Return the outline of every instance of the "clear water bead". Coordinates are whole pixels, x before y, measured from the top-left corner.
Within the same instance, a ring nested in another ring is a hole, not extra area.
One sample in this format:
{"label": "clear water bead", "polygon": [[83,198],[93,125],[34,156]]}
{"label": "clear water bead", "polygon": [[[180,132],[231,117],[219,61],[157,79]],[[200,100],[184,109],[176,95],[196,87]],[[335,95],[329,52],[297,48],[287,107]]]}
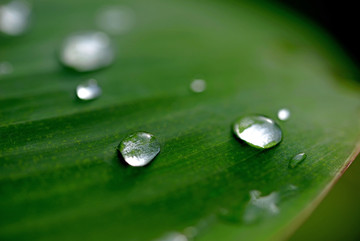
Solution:
{"label": "clear water bead", "polygon": [[105,33],[99,32],[86,32],[72,35],[67,38],[64,42],[60,52],[60,60],[64,65],[68,67],[76,70],[80,72],[93,71],[105,67],[109,65],[113,62],[114,58],[114,51],[112,47],[111,42],[109,38]]}
{"label": "clear water bead", "polygon": [[118,149],[126,162],[130,165],[135,167],[142,166],[146,165],[153,160],[160,151],[160,144],[155,137],[151,134],[143,132],[137,132],[132,134],[127,137],[119,144]]}
{"label": "clear water bead", "polygon": [[96,80],[95,79],[91,79],[79,85],[78,85],[76,89],[76,94],[79,99],[87,101],[88,100],[92,100],[97,98],[101,95],[102,91],[101,89],[98,85]]}
{"label": "clear water bead", "polygon": [[206,88],[206,84],[205,80],[200,79],[196,79],[192,81],[190,85],[190,89],[194,92],[199,93],[203,92]]}
{"label": "clear water bead", "polygon": [[251,146],[261,149],[265,149],[270,148],[278,144],[282,139],[282,132],[279,126],[275,122],[275,121],[267,117],[259,115],[250,115],[248,116],[244,116],[235,121],[233,125],[233,130],[236,136],[240,139],[244,141]]}
{"label": "clear water bead", "polygon": [[290,111],[288,109],[284,108],[282,110],[281,108],[278,112],[278,119],[284,121],[288,120],[290,116]]}
{"label": "clear water bead", "polygon": [[112,6],[107,6],[99,10],[96,18],[96,22],[99,28],[106,32],[110,34],[116,35],[125,33],[130,30],[133,26],[135,22],[135,15],[133,11],[129,8],[124,6],[119,6],[116,5]]}
{"label": "clear water bead", "polygon": [[294,168],[296,167],[302,162],[306,159],[307,155],[304,153],[300,153],[296,155],[290,159],[289,164],[289,168]]}
{"label": "clear water bead", "polygon": [[0,31],[8,35],[13,36],[17,36],[23,34],[26,30],[29,24],[31,8],[28,2],[19,0],[14,0],[4,5],[0,5]]}

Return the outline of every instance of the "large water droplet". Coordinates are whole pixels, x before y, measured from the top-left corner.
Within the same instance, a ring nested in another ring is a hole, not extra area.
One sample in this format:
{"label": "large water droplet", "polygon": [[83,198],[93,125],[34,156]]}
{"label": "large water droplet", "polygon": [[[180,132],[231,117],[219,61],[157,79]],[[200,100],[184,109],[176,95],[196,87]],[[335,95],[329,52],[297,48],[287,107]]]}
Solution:
{"label": "large water droplet", "polygon": [[18,0],[14,0],[6,4],[7,5],[0,6],[0,31],[8,35],[13,36],[17,36],[23,34],[26,30],[29,24],[31,9],[29,3],[25,1]]}
{"label": "large water droplet", "polygon": [[190,89],[194,92],[199,93],[203,92],[206,88],[206,84],[205,80],[200,79],[196,79],[192,81],[190,85]]}
{"label": "large water droplet", "polygon": [[146,165],[154,159],[156,155],[160,152],[160,145],[156,138],[151,134],[143,132],[137,132],[130,135],[123,140],[118,147],[118,149],[124,159],[129,165],[137,167],[138,166],[142,166]]}
{"label": "large water droplet", "polygon": [[98,85],[96,80],[95,79],[91,79],[79,85],[78,85],[76,89],[76,93],[78,98],[81,100],[92,100],[99,97],[100,96],[102,92],[100,87]]}
{"label": "large water droplet", "polygon": [[270,118],[259,115],[250,115],[239,118],[233,125],[233,130],[237,137],[249,144],[251,146],[262,149],[270,148],[278,144],[282,139],[282,132],[279,126]]}
{"label": "large water droplet", "polygon": [[11,63],[7,62],[0,62],[0,75],[4,75],[9,74],[13,72],[13,67]]}
{"label": "large water droplet", "polygon": [[135,16],[134,12],[130,8],[123,6],[107,6],[99,10],[96,20],[96,22],[100,29],[110,34],[119,35],[117,34],[122,34],[130,30],[133,26],[135,22]]}
{"label": "large water droplet", "polygon": [[246,207],[243,218],[243,221],[248,224],[253,223],[259,221],[264,218],[275,215],[279,213],[279,209],[276,204],[279,200],[279,196],[278,192],[273,192],[266,196],[261,197],[261,192],[257,190],[252,190],[254,191],[250,191],[250,200],[247,206]]}
{"label": "large water droplet", "polygon": [[114,58],[114,52],[109,37],[105,34],[101,32],[88,32],[86,33],[81,33],[72,35],[67,38],[64,42],[62,48],[60,52],[60,59],[63,64],[68,67],[76,70],[80,72],[93,71],[105,67],[109,65],[113,62]]}
{"label": "large water droplet", "polygon": [[307,155],[304,153],[300,153],[296,155],[290,159],[289,164],[289,168],[294,168],[296,167],[302,162],[306,159]]}
{"label": "large water droplet", "polygon": [[278,112],[278,119],[284,121],[288,120],[290,116],[290,111],[288,109],[284,108],[282,110],[281,108]]}

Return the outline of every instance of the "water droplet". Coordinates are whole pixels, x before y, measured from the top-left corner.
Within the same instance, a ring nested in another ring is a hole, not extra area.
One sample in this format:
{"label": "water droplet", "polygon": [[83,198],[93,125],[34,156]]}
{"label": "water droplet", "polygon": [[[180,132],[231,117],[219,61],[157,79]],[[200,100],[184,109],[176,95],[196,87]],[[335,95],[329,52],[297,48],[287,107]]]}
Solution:
{"label": "water droplet", "polygon": [[60,59],[63,64],[68,67],[76,70],[80,72],[93,71],[105,67],[109,65],[113,62],[114,58],[114,52],[109,37],[105,34],[101,32],[89,32],[76,34],[70,36],[65,40],[60,53]]}
{"label": "water droplet", "polygon": [[284,121],[288,120],[290,116],[290,111],[288,109],[284,108],[282,110],[281,108],[278,112],[278,119]]}
{"label": "water droplet", "polygon": [[0,75],[2,75],[11,74],[13,71],[13,67],[11,63],[7,62],[0,62]]}
{"label": "water droplet", "polygon": [[198,235],[198,231],[196,227],[190,226],[184,229],[184,235],[188,238],[192,240],[193,239]]}
{"label": "water droplet", "polygon": [[144,166],[151,162],[160,151],[160,145],[156,138],[151,134],[143,132],[137,132],[130,135],[123,140],[118,147],[118,149],[124,159],[129,165],[137,167],[138,166]]}
{"label": "water droplet", "polygon": [[187,237],[184,235],[180,233],[176,232],[171,232],[164,235],[164,236],[158,239],[154,240],[155,241],[188,241]]}
{"label": "water droplet", "polygon": [[193,92],[199,93],[203,92],[206,88],[206,84],[205,80],[200,79],[196,79],[191,82],[190,87]]}
{"label": "water droplet", "polygon": [[78,85],[76,89],[76,93],[77,97],[81,100],[92,100],[98,98],[101,94],[102,93],[101,89],[98,85],[96,80],[95,79],[91,79],[79,85]]}
{"label": "water droplet", "polygon": [[273,192],[266,196],[261,197],[261,192],[257,190],[252,190],[254,191],[250,191],[250,200],[245,209],[244,215],[243,217],[243,221],[248,224],[253,223],[259,221],[264,218],[271,216],[273,216],[279,213],[279,209],[276,204],[279,200],[279,196],[278,192]]}
{"label": "water droplet", "polygon": [[99,28],[108,33],[111,34],[115,35],[122,34],[130,30],[133,26],[135,22],[135,16],[134,12],[130,8],[123,6],[107,6],[101,9],[100,9],[98,13],[96,18],[96,22],[99,27]]}
{"label": "water droplet", "polygon": [[29,24],[31,9],[29,3],[25,1],[18,0],[14,0],[6,4],[7,5],[0,6],[0,31],[8,35],[13,36],[17,36],[23,34],[26,30]]}
{"label": "water droplet", "polygon": [[300,153],[291,158],[290,162],[289,163],[289,168],[294,168],[296,167],[302,162],[306,159],[307,155],[304,153]]}
{"label": "water droplet", "polygon": [[239,118],[233,125],[233,130],[237,137],[244,141],[251,146],[256,148],[265,149],[270,148],[278,144],[282,139],[282,132],[279,126],[275,122],[275,121],[267,117],[259,115],[250,115]]}

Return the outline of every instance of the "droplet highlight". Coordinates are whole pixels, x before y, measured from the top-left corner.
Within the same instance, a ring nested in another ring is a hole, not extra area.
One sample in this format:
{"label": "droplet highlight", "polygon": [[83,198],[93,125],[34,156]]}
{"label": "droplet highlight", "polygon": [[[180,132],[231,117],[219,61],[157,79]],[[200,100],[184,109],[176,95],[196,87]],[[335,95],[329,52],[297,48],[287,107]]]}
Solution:
{"label": "droplet highlight", "polygon": [[116,5],[112,6],[107,6],[100,9],[97,15],[96,19],[96,23],[100,29],[110,34],[115,35],[123,34],[127,32],[132,29],[135,23],[135,16],[134,12],[131,8],[124,6],[119,6]]}
{"label": "droplet highlight", "polygon": [[192,81],[190,85],[190,89],[194,92],[196,93],[200,93],[204,91],[205,91],[206,87],[206,83],[205,80],[201,79],[196,79]]}
{"label": "droplet highlight", "polygon": [[275,121],[267,117],[259,115],[250,115],[248,116],[244,116],[236,120],[233,125],[233,130],[236,136],[240,139],[244,141],[251,146],[257,148],[261,149],[265,149],[273,147],[281,142],[282,138],[282,132],[279,126],[275,122]]}
{"label": "droplet highlight", "polygon": [[60,51],[59,57],[61,62],[66,66],[80,72],[84,72],[97,70],[104,67],[109,66],[113,62],[114,58],[114,51],[112,47],[110,39],[105,33],[99,32],[86,32],[72,35],[67,38],[64,42]]}
{"label": "droplet highlight", "polygon": [[127,137],[119,144],[118,149],[122,156],[125,161],[130,165],[136,167],[144,166],[151,162],[156,156],[160,151],[160,144],[157,140],[152,134],[144,132],[137,132],[132,134]]}
{"label": "droplet highlight", "polygon": [[30,4],[26,1],[18,0],[14,0],[4,5],[0,5],[0,31],[5,34],[11,36],[17,36],[21,35],[26,32],[29,25],[30,19],[31,9]]}
{"label": "droplet highlight", "polygon": [[306,159],[307,155],[304,153],[300,153],[296,155],[290,159],[289,164],[289,168],[294,168],[296,167]]}
{"label": "droplet highlight", "polygon": [[97,82],[95,79],[91,79],[87,81],[78,85],[76,89],[76,94],[78,98],[78,99],[86,101],[93,100],[97,98],[101,95],[102,91]]}
{"label": "droplet highlight", "polygon": [[278,112],[278,116],[277,114],[279,120],[285,121],[289,119],[290,117],[290,110],[286,109],[287,108],[282,108],[284,109],[280,109]]}
{"label": "droplet highlight", "polygon": [[280,211],[277,205],[277,202],[279,202],[279,196],[278,192],[273,192],[266,196],[261,196],[261,192],[257,190],[254,190],[250,191],[250,200],[245,209],[243,219],[244,223],[249,224],[251,224],[259,221],[267,217],[277,215]]}

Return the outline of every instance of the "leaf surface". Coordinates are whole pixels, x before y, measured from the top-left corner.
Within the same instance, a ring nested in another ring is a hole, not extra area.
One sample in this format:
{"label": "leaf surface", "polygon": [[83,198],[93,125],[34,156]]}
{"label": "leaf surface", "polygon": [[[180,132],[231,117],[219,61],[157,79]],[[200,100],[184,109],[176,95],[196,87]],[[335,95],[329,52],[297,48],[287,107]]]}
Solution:
{"label": "leaf surface", "polygon": [[[17,38],[0,38],[1,61],[8,61],[14,65],[14,73],[0,76],[0,240],[151,240],[161,238],[172,232],[185,233],[190,237],[188,226],[197,229],[196,240],[268,240],[285,238],[315,205],[357,154],[360,130],[359,83],[352,80],[358,73],[349,60],[329,37],[311,24],[279,7],[220,1],[195,1],[136,0],[121,4],[132,7],[136,16],[136,24],[129,33],[113,37],[117,59],[113,65],[97,72],[81,74],[63,68],[55,57],[63,38],[74,32],[96,28],[95,17],[99,7],[110,4],[93,0],[61,1],[36,0],[34,4],[32,27],[27,35]],[[291,111],[290,120],[278,123],[283,131],[283,140],[278,146],[264,151],[255,149],[237,140],[231,132],[231,123],[242,115],[257,113],[276,119],[277,110],[286,107]],[[122,139],[135,131],[146,131],[155,135],[161,144],[161,152],[151,164],[143,168],[135,168],[124,165],[119,159],[116,148]],[[77,84],[89,78],[97,79],[104,93],[98,100],[84,103],[76,100],[74,92]],[[190,91],[189,84],[195,78],[206,79],[207,87],[205,92],[197,94]],[[288,161],[302,151],[308,157],[295,169],[288,169]],[[262,207],[250,201],[251,192],[266,198]]]}

